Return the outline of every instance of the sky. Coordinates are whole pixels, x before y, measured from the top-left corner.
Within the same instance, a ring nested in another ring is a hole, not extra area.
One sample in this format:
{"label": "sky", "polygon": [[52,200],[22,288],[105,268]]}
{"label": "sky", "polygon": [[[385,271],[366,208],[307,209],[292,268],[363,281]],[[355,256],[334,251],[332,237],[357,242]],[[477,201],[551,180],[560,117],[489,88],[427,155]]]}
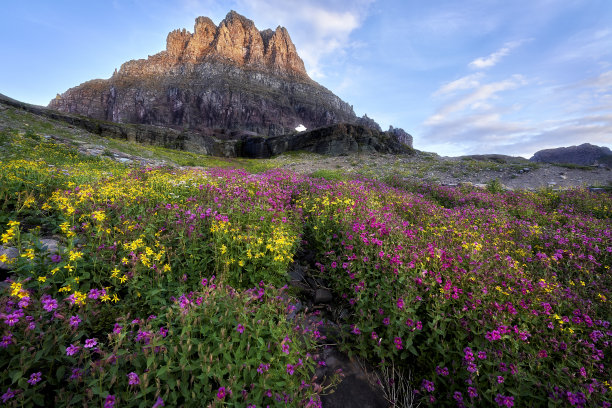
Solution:
{"label": "sky", "polygon": [[196,16],[209,16],[217,25],[231,9],[254,21],[258,29],[286,27],[311,77],[350,104],[359,116],[366,114],[386,129],[390,126],[403,128],[414,137],[414,148],[447,156],[493,153],[529,157],[541,149],[589,143],[612,148],[612,1],[608,0],[234,0],[119,0],[97,1],[46,0],[2,1],[0,20],[0,93],[31,104],[46,105],[55,95],[90,79],[107,78],[124,62],[164,51],[166,36],[172,29],[185,28],[192,32]]}

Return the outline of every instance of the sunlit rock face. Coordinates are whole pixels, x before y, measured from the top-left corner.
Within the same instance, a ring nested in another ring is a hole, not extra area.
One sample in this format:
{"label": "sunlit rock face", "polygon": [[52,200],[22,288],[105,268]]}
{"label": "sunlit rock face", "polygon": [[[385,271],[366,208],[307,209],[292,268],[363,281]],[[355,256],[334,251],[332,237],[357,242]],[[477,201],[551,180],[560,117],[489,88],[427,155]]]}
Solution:
{"label": "sunlit rock face", "polygon": [[48,106],[57,110],[115,122],[159,125],[195,131],[211,128],[238,129],[269,136],[284,134],[294,131],[299,124],[310,129],[338,123],[354,123],[358,121],[352,107],[310,78],[286,29],[281,27],[259,31],[251,20],[231,11],[217,27],[208,17],[197,17],[193,33],[184,29],[171,31],[167,37],[166,50],[145,59],[128,61],[108,79],[95,79],[70,89],[52,100]]}

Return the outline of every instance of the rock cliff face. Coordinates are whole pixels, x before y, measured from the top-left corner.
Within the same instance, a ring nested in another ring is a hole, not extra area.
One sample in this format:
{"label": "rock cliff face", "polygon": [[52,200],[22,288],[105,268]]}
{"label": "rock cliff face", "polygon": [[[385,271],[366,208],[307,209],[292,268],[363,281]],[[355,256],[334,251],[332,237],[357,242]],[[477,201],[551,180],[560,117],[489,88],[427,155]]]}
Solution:
{"label": "rock cliff face", "polygon": [[310,129],[343,122],[358,123],[352,107],[308,77],[302,61],[286,29],[281,27],[259,31],[252,21],[232,11],[217,27],[208,17],[197,17],[193,33],[185,30],[175,30],[168,34],[166,50],[145,59],[126,62],[107,80],[92,80],[70,89],[50,102],[49,107],[63,112],[79,114],[112,122],[158,125],[193,131],[215,128],[248,130],[263,135],[272,136],[290,133],[300,123]]}
{"label": "rock cliff face", "polygon": [[530,159],[531,161],[564,164],[573,164],[585,166],[596,165],[606,165],[612,168],[612,151],[608,148],[594,145],[587,143],[581,144],[583,145],[541,150],[537,152]]}

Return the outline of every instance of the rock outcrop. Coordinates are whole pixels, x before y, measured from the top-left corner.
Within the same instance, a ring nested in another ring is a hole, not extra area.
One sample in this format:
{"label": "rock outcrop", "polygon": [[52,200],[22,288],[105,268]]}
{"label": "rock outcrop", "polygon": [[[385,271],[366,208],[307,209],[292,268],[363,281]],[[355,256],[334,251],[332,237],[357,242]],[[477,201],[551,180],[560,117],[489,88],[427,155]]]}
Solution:
{"label": "rock outcrop", "polygon": [[412,147],[413,145],[413,137],[402,129],[403,128],[395,128],[392,126],[390,126],[388,131],[386,132],[392,135],[398,139],[398,141],[408,146]]}
{"label": "rock outcrop", "polygon": [[612,167],[612,151],[608,148],[594,145],[587,143],[577,146],[563,147],[552,149],[547,149],[536,152],[529,160],[536,162],[542,162],[560,164],[572,164],[585,166],[602,165]]}
{"label": "rock outcrop", "polygon": [[337,124],[316,129],[274,137],[248,136],[243,138],[238,145],[237,155],[242,157],[257,158],[268,158],[289,151],[305,151],[334,156],[338,156],[353,153],[390,153],[397,154],[413,152],[412,148],[399,141],[395,134],[388,132],[382,132],[362,125],[346,124]]}
{"label": "rock outcrop", "polygon": [[145,59],[126,62],[109,79],[88,81],[61,94],[50,102],[49,107],[63,112],[74,113],[112,122],[156,125],[197,132],[207,128],[241,129],[268,136],[291,133],[300,123],[310,129],[343,122],[356,123],[358,119],[350,105],[308,77],[302,61],[286,29],[282,27],[259,31],[252,21],[232,11],[217,27],[208,17],[197,17],[193,33],[185,30],[175,30],[168,34],[166,50]]}
{"label": "rock outcrop", "polygon": [[289,151],[299,150],[331,155],[342,155],[361,152],[396,153],[413,153],[412,148],[404,144],[392,132],[383,132],[365,126],[342,123],[300,132],[293,130],[287,134],[271,137],[265,137],[252,132],[238,129],[208,128],[198,131],[172,129],[168,127],[139,124],[125,124],[90,118],[85,116],[62,112],[44,107],[23,103],[0,94],[0,111],[6,106],[24,110],[33,114],[72,125],[103,137],[122,139],[215,156],[231,157],[267,158]]}

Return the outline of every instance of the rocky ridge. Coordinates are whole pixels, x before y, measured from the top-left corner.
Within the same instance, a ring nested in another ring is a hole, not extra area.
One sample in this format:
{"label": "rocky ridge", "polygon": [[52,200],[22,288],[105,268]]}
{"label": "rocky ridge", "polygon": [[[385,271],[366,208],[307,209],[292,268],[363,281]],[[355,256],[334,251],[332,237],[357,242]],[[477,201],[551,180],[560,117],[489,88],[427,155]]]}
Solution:
{"label": "rocky ridge", "polygon": [[17,101],[0,94],[0,107],[10,107],[42,117],[72,125],[94,134],[108,138],[119,139],[208,155],[224,157],[268,158],[290,151],[303,151],[335,156],[361,152],[374,152],[395,154],[412,153],[412,149],[400,140],[400,135],[390,131],[384,132],[363,125],[342,123],[325,126],[302,132],[293,131],[279,136],[265,137],[243,130],[219,129],[205,128],[200,131],[188,130],[179,130],[168,127],[139,124],[121,124],[58,111]]}
{"label": "rocky ridge", "polygon": [[319,84],[310,79],[286,29],[281,27],[259,31],[251,20],[231,11],[217,27],[208,17],[197,17],[193,34],[185,29],[169,32],[165,50],[148,58],[126,62],[107,80],[98,79],[86,82],[59,95],[49,103],[49,107],[62,112],[74,113],[112,122],[155,125],[198,132],[216,128],[248,131],[267,136],[276,136],[289,133],[301,124],[310,129],[341,123],[362,124],[380,131],[377,124],[367,117],[358,118],[350,105]]}
{"label": "rocky ridge", "polygon": [[608,148],[594,145],[587,143],[581,144],[583,145],[541,150],[535,153],[529,160],[536,162],[564,164],[573,164],[583,166],[601,165],[603,166],[612,167],[612,151]]}

